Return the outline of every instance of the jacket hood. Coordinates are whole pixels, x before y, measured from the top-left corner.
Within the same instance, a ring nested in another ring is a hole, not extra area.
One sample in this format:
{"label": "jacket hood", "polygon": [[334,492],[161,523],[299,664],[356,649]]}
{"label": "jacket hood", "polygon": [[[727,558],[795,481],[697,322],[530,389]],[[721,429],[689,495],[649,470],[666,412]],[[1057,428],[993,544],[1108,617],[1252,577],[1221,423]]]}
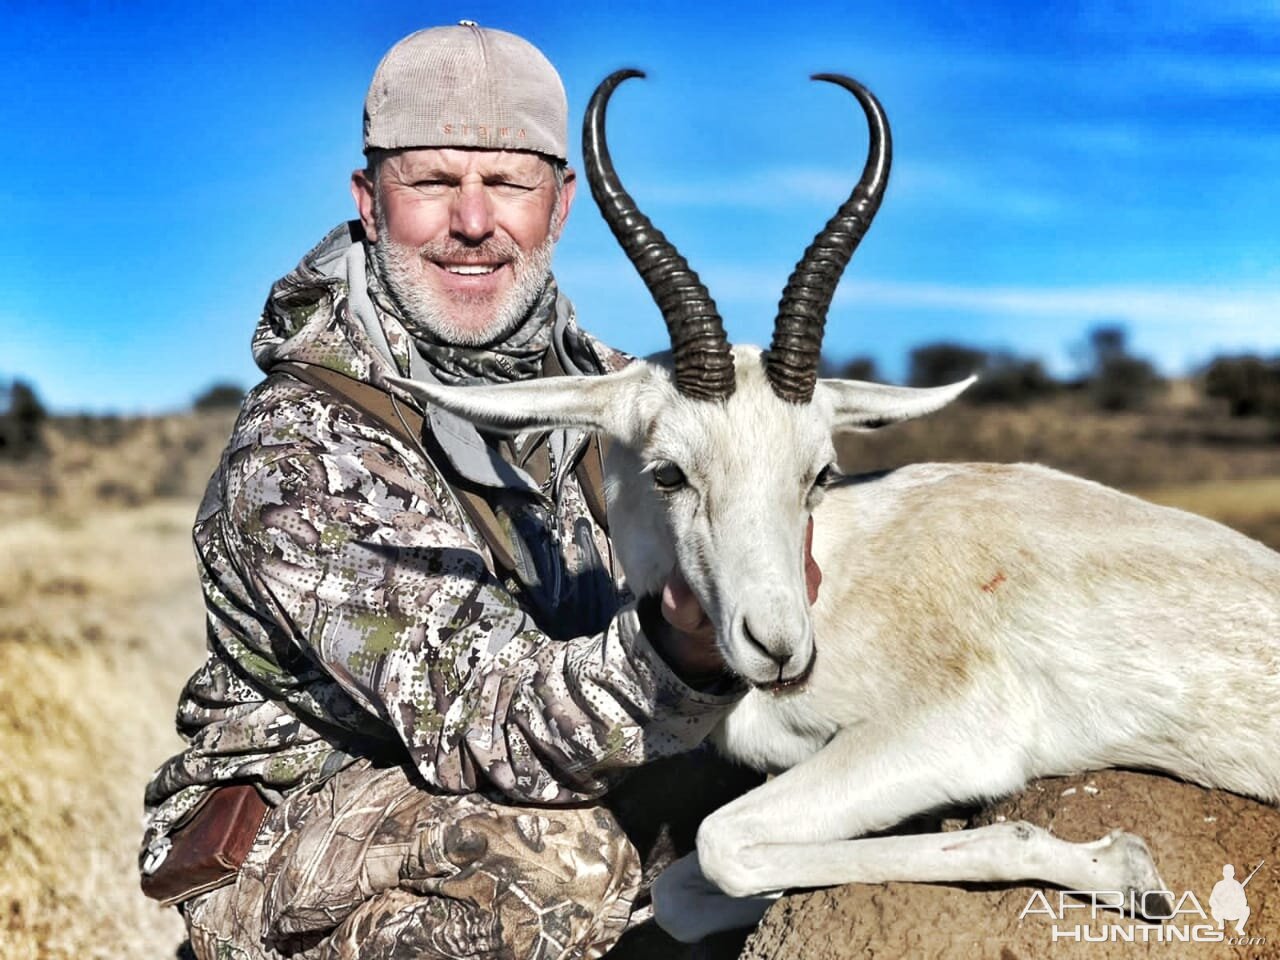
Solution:
{"label": "jacket hood", "polygon": [[253,337],[252,350],[256,364],[267,374],[280,362],[291,361],[318,365],[366,382],[379,383],[387,375],[409,376],[410,336],[393,316],[375,311],[370,297],[364,232],[359,220],[338,225],[287,274],[273,284]]}

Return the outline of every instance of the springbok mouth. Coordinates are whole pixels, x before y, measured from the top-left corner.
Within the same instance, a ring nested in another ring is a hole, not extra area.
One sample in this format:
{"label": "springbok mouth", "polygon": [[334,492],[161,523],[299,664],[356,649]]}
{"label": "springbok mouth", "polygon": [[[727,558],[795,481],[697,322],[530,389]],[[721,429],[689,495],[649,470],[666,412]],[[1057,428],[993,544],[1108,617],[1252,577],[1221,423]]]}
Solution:
{"label": "springbok mouth", "polygon": [[759,683],[753,684],[759,689],[774,695],[784,695],[796,692],[800,688],[804,686],[812,674],[816,658],[816,647],[811,652],[810,659],[803,670],[794,677],[787,679],[781,679],[767,683]]}

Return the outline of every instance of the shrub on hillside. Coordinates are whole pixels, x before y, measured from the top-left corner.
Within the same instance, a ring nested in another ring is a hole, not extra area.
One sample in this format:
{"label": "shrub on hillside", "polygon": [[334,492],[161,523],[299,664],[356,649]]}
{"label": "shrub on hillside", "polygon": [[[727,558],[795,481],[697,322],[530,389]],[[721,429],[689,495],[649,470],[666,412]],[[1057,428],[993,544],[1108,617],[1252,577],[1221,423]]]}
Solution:
{"label": "shrub on hillside", "polygon": [[42,425],[47,418],[47,413],[32,387],[24,381],[14,380],[6,390],[4,401],[0,408],[0,456],[15,459],[21,459],[43,449]]}
{"label": "shrub on hillside", "polygon": [[194,409],[198,411],[232,408],[238,407],[242,401],[245,394],[244,389],[238,385],[226,382],[220,382],[211,386],[198,395],[193,402]]}
{"label": "shrub on hillside", "polygon": [[1280,357],[1267,360],[1255,355],[1216,357],[1205,370],[1204,383],[1206,396],[1227,401],[1229,412],[1234,417],[1265,415],[1280,417]]}
{"label": "shrub on hillside", "polygon": [[878,382],[880,378],[875,360],[871,357],[859,356],[845,361],[839,365],[833,375],[841,379]]}
{"label": "shrub on hillside", "polygon": [[998,404],[1025,404],[1052,395],[1058,388],[1056,381],[1047,373],[1039,360],[1021,357],[1007,351],[987,351],[952,343],[938,343],[915,348],[910,354],[909,381],[912,386],[938,386],[962,380],[976,372],[980,379],[962,395],[969,402]]}
{"label": "shrub on hillside", "polygon": [[1095,374],[1090,383],[1090,390],[1096,406],[1105,411],[1123,411],[1143,409],[1164,382],[1151,363],[1140,358],[1125,356],[1108,360]]}
{"label": "shrub on hillside", "polygon": [[837,360],[824,353],[819,359],[818,374],[819,378],[832,378],[871,381],[880,381],[875,360],[868,356],[858,356],[843,360]]}
{"label": "shrub on hillside", "polygon": [[1099,409],[1110,411],[1136,410],[1145,407],[1153,394],[1163,386],[1163,381],[1151,363],[1128,352],[1127,331],[1122,326],[1104,325],[1091,329],[1085,352],[1087,387],[1094,403]]}
{"label": "shrub on hillside", "polygon": [[1022,405],[1046,398],[1056,393],[1059,384],[1046,372],[1040,360],[1021,357],[1005,352],[997,352],[989,355],[985,363],[979,372],[980,378],[965,394],[974,402]]}
{"label": "shrub on hillside", "polygon": [[988,354],[983,350],[949,342],[923,345],[911,350],[909,355],[908,384],[917,387],[939,386],[962,380],[973,374],[981,371],[988,359]]}

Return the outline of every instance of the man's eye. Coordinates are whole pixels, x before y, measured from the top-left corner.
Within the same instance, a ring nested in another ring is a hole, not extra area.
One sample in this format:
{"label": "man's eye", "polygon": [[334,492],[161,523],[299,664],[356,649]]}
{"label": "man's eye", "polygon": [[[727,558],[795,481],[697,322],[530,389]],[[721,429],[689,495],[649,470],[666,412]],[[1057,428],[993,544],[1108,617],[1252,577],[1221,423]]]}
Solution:
{"label": "man's eye", "polygon": [[675,464],[668,461],[658,463],[652,468],[651,473],[655,487],[662,492],[673,492],[686,486],[687,479],[683,471]]}
{"label": "man's eye", "polygon": [[529,185],[513,181],[500,180],[488,183],[487,186],[491,189],[501,194],[512,195],[526,193],[534,188]]}

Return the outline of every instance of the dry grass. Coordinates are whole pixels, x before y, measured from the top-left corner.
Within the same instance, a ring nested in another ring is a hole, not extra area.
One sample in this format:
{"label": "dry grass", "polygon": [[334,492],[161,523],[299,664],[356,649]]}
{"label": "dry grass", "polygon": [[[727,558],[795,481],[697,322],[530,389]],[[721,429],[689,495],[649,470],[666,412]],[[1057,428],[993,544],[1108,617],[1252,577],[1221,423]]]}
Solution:
{"label": "dry grass", "polygon": [[[171,724],[178,690],[202,655],[203,623],[188,534],[198,495],[231,424],[227,413],[128,421],[54,424],[47,460],[0,466],[0,864],[0,958],[171,958],[182,934],[177,915],[147,902],[137,891],[136,857],[143,787],[150,771],[178,745]],[[1230,422],[1184,405],[1147,415],[1099,416],[1065,400],[1029,410],[957,408],[923,421],[848,442],[842,452],[847,469],[876,469],[923,459],[1041,461],[1224,520],[1280,548],[1280,448],[1259,424]]]}
{"label": "dry grass", "polygon": [[152,769],[178,746],[172,722],[177,691],[202,656],[202,611],[187,539],[194,503],[184,499],[84,515],[46,514],[0,522],[0,863],[0,958],[71,958],[172,957],[183,932],[178,916],[144,899],[137,887],[136,852],[140,831],[142,788]]}
{"label": "dry grass", "polygon": [[1207,516],[1240,530],[1280,551],[1280,477],[1272,476],[1180,486],[1164,486],[1137,491],[1142,495],[1155,502]]}

